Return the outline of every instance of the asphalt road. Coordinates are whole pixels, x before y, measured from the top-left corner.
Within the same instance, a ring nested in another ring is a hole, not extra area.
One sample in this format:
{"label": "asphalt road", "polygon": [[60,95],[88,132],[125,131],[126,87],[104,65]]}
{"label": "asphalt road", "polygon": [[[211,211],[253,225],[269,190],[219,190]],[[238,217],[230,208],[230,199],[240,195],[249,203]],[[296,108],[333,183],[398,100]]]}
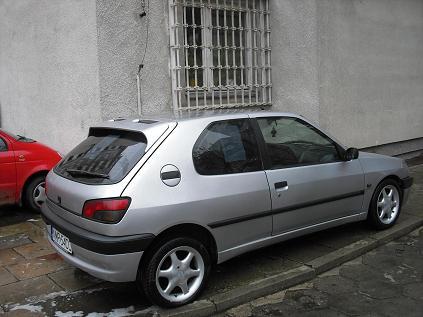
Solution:
{"label": "asphalt road", "polygon": [[250,303],[236,307],[222,314],[221,317],[262,316],[300,316],[304,317],[313,316],[386,316],[398,317],[413,316],[419,317],[423,316],[423,226],[408,235],[378,248],[352,261],[346,263],[334,269],[319,276],[308,283],[255,300]]}

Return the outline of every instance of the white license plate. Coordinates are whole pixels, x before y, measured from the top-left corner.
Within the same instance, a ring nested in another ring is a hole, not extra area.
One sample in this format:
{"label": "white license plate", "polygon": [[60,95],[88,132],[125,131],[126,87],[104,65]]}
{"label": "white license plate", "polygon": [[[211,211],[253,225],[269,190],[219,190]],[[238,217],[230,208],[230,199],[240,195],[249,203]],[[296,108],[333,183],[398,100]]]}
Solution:
{"label": "white license plate", "polygon": [[71,245],[69,238],[64,235],[58,231],[53,227],[51,227],[51,237],[54,242],[61,248],[68,253],[71,254],[73,253]]}

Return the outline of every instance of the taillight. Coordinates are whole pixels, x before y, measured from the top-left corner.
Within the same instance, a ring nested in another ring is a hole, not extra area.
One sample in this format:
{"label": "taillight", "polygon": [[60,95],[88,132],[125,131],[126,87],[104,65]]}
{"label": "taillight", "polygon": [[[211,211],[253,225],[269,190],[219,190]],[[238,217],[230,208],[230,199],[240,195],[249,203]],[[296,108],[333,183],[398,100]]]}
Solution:
{"label": "taillight", "polygon": [[92,200],[86,201],[83,208],[83,216],[86,218],[97,221],[107,223],[116,223],[120,221],[123,217],[129,206],[131,201],[127,196],[123,198],[112,198]]}

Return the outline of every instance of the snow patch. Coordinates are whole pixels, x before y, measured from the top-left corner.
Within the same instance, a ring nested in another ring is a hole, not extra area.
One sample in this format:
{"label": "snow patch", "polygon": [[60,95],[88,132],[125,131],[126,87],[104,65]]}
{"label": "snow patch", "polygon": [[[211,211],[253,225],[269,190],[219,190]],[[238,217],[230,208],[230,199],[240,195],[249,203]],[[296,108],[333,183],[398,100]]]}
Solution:
{"label": "snow patch", "polygon": [[56,311],[55,313],[55,317],[83,317],[84,313],[81,311],[76,312],[70,311],[66,312]]}
{"label": "snow patch", "polygon": [[122,317],[129,316],[134,314],[134,306],[130,306],[126,308],[120,308],[114,309],[111,311],[107,313],[101,313],[93,312],[89,313],[86,317]]}
{"label": "snow patch", "polygon": [[10,309],[10,311],[21,310],[26,310],[34,313],[37,312],[42,312],[43,309],[42,306],[36,305],[27,304],[23,305],[19,305],[15,306],[14,307]]}

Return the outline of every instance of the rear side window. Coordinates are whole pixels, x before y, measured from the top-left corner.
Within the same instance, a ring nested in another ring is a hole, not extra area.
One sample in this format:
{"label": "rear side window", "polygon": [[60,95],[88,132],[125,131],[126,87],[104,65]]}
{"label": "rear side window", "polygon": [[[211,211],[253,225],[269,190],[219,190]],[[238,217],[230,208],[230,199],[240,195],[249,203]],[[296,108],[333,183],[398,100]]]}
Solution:
{"label": "rear side window", "polygon": [[91,184],[112,184],[121,181],[144,155],[147,144],[145,136],[140,132],[112,129],[92,128],[87,139],[81,143],[69,153],[55,169],[56,173],[62,176],[82,183]]}
{"label": "rear side window", "polygon": [[202,175],[216,175],[238,173],[249,172],[261,170],[261,163],[256,140],[248,119],[237,119],[235,120],[228,120],[215,122],[209,125],[202,133],[196,142],[193,149],[193,160],[196,171]]}

